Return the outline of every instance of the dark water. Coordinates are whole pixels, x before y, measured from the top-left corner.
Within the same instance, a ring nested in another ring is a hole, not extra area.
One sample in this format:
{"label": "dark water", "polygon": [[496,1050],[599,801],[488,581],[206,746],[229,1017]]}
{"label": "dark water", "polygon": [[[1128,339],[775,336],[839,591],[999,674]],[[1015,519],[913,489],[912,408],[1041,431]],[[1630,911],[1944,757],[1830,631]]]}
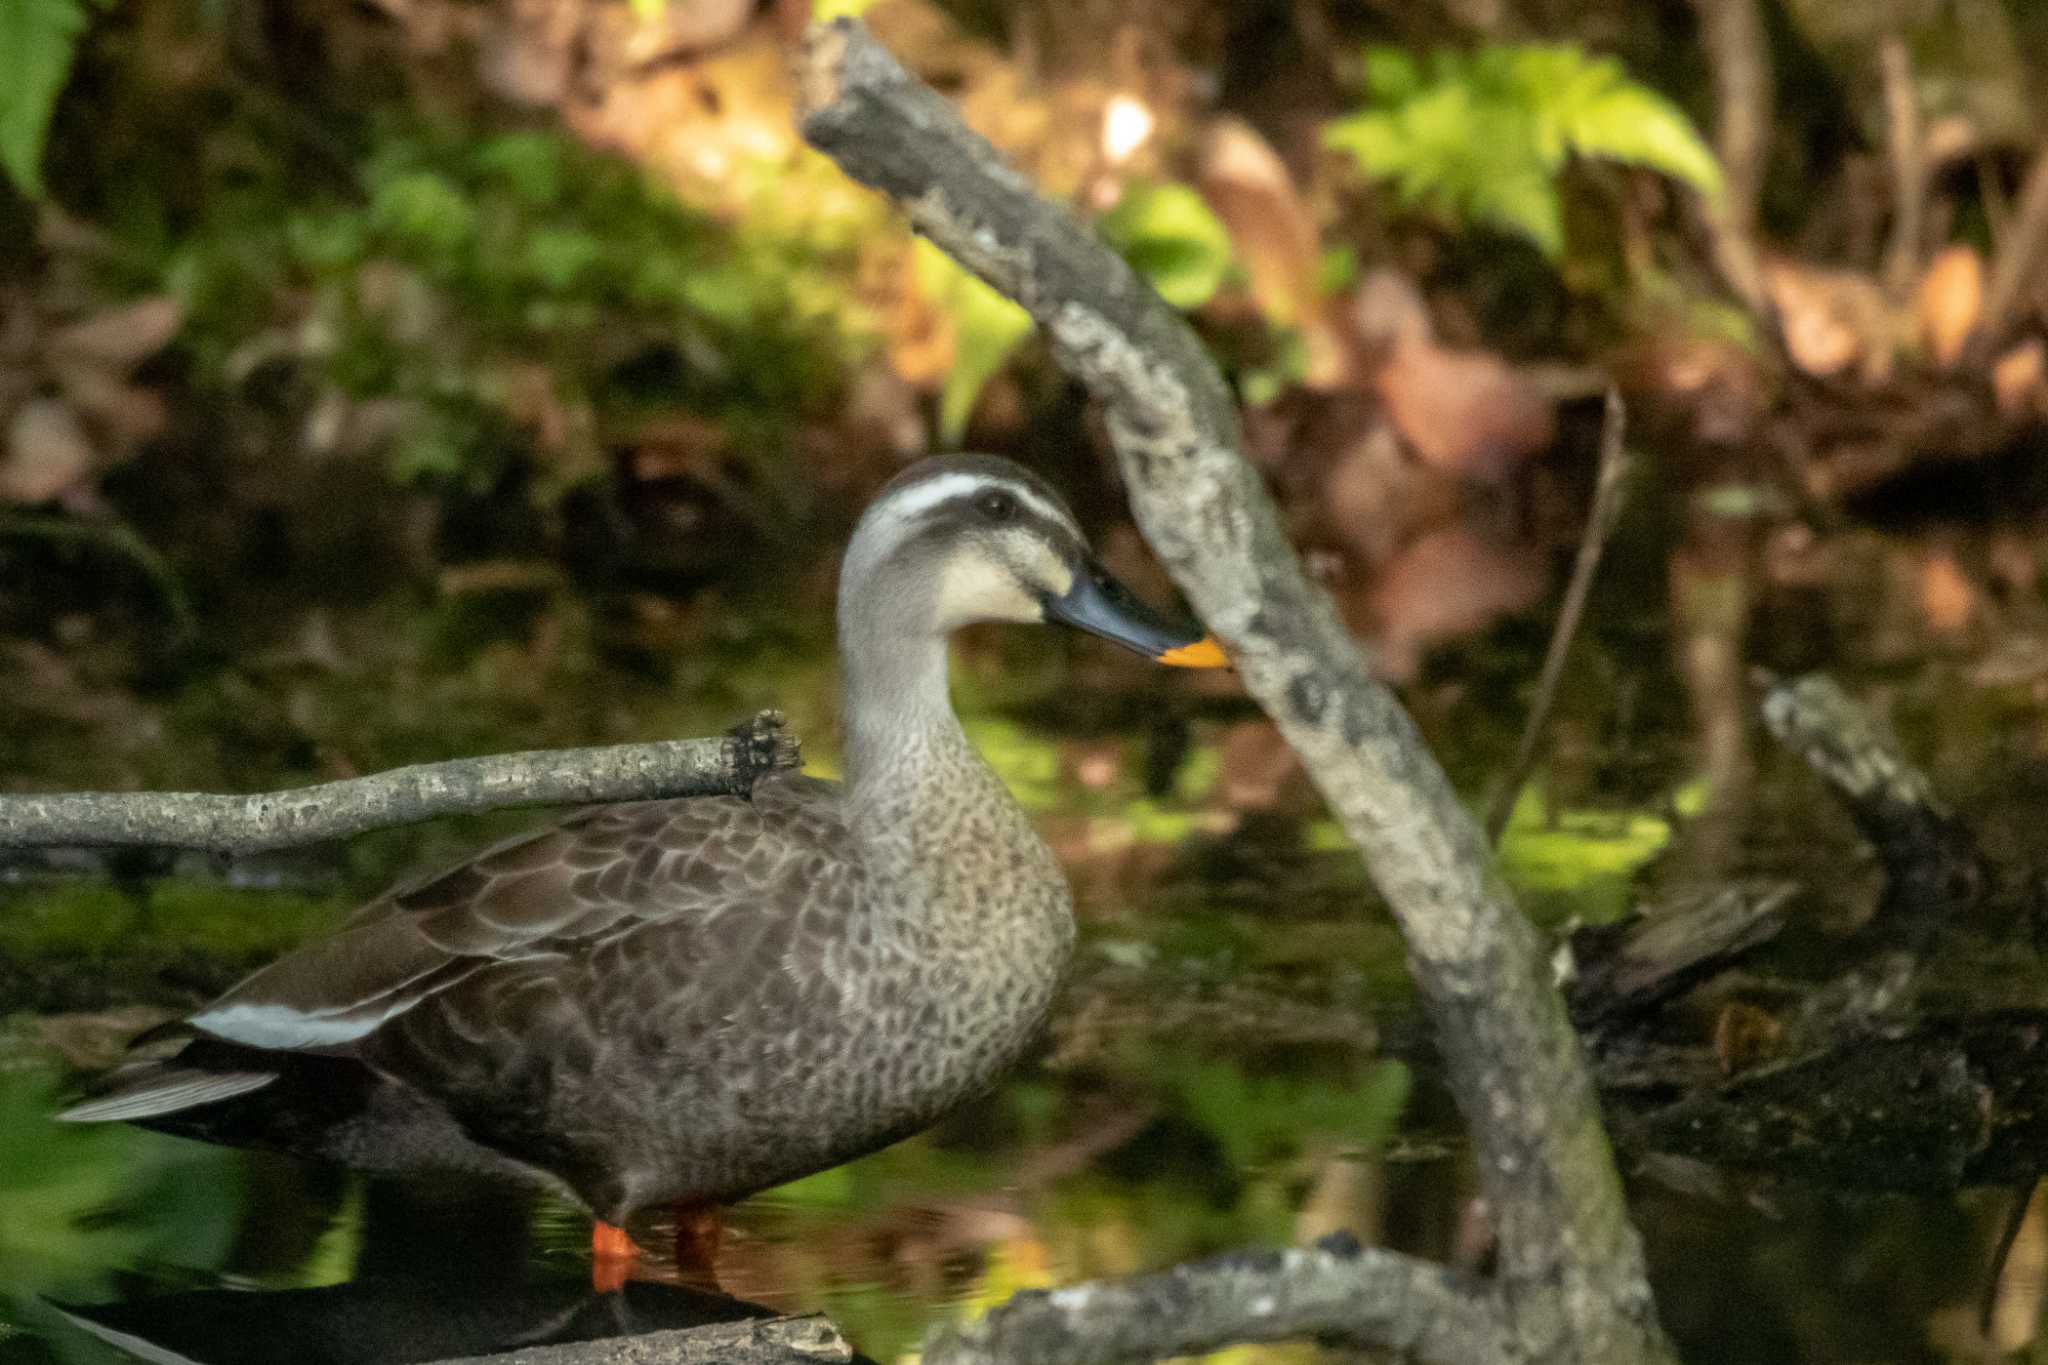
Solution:
{"label": "dark water", "polygon": [[[732,1209],[718,1274],[727,1299],[652,1281],[601,1297],[587,1287],[587,1221],[573,1209],[494,1187],[380,1180],[118,1128],[77,1129],[48,1121],[80,1058],[134,1024],[107,1004],[161,998],[165,980],[196,991],[280,946],[241,928],[197,962],[136,947],[146,932],[241,920],[214,906],[225,890],[2,892],[0,955],[41,1011],[91,1004],[89,1016],[15,1015],[0,1035],[0,1362],[424,1360],[776,1310],[825,1312],[873,1359],[901,1358],[935,1322],[983,1307],[1022,1287],[1140,1271],[1239,1245],[1293,1243],[1339,1230],[1430,1257],[1474,1257],[1473,1177],[1404,993],[1398,939],[1384,917],[1362,910],[1357,874],[1313,820],[1272,856],[1224,828],[1201,791],[1207,731],[1167,794],[1106,797],[1075,787],[1055,736],[1029,722],[988,718],[976,732],[1074,868],[1088,922],[1078,977],[1047,1051],[1002,1090],[929,1134]],[[1927,1200],[1797,1188],[1754,1174],[1726,1178],[1626,1157],[1664,1319],[1691,1361],[1924,1362],[1985,1358],[1974,1320],[2003,1199],[1993,1191]],[[1557,752],[1506,851],[1507,871],[1541,921],[1616,913],[1673,881],[1770,871],[1802,884],[1801,913],[1819,921],[1851,913],[1875,885],[1853,832],[1802,771],[1753,742],[1732,836],[1704,839],[1686,711],[1666,698],[1618,750],[1593,718],[1616,712],[1609,688],[1563,711]],[[1874,687],[1909,745],[1997,849],[2027,849],[2048,810],[2048,727],[2035,692],[1966,685],[1963,663],[1880,667]],[[1475,792],[1516,711],[1513,692],[1492,693],[1483,681],[1419,694],[1419,711],[1454,771]],[[324,921],[348,894],[271,892],[295,908],[267,932],[283,941]],[[2006,1341],[2028,1341],[2036,1294],[2012,1292],[2000,1306]],[[1232,1351],[1232,1361],[1317,1359],[1313,1347]],[[2039,1230],[2022,1237],[2014,1274],[2038,1272],[2043,1256]],[[1493,677],[1528,677],[1527,651],[1493,667]],[[659,1220],[634,1230],[660,1266]]]}

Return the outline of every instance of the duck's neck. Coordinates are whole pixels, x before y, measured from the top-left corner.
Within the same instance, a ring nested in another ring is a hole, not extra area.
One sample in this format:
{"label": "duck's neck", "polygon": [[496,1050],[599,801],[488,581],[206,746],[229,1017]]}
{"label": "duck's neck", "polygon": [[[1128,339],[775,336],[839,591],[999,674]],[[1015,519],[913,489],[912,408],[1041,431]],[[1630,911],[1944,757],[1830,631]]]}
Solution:
{"label": "duck's neck", "polygon": [[962,777],[964,764],[986,772],[968,741],[951,706],[948,683],[948,651],[944,637],[915,628],[921,612],[897,594],[854,591],[842,602],[839,618],[843,718],[849,794],[855,812],[897,806],[905,797],[916,799]]}
{"label": "duck's neck", "polygon": [[855,593],[842,603],[840,622],[848,821],[871,877],[889,889],[889,902],[940,920],[959,919],[964,934],[981,933],[983,884],[1018,878],[1041,889],[1047,913],[1065,919],[1067,901],[1064,877],[1011,794],[970,744],[950,704],[945,638],[910,627],[920,618],[915,604],[894,593]]}
{"label": "duck's neck", "polygon": [[972,752],[949,700],[947,648],[942,638],[845,640],[842,626],[842,707],[848,784],[859,805],[883,797],[890,788],[919,785],[920,772],[935,759],[956,751]]}

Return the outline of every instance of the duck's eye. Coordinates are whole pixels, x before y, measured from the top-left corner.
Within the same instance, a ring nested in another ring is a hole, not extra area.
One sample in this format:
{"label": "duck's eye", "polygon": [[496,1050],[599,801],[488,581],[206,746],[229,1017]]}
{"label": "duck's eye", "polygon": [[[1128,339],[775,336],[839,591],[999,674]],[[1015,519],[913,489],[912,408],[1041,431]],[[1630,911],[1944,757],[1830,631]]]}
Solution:
{"label": "duck's eye", "polygon": [[976,500],[977,511],[988,521],[999,523],[1011,521],[1018,512],[1018,503],[1014,496],[1006,490],[990,489],[980,494]]}

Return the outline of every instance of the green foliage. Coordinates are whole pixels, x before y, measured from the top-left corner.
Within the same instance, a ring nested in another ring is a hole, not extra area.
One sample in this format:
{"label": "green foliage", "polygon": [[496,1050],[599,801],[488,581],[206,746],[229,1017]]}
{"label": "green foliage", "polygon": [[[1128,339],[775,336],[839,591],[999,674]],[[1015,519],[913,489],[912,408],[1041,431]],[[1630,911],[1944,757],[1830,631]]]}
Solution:
{"label": "green foliage", "polygon": [[941,388],[937,435],[942,443],[954,446],[962,437],[981,391],[1034,326],[1027,312],[978,279],[925,239],[919,237],[914,245],[914,275],[921,293],[950,318],[954,332],[954,361]]}
{"label": "green foliage", "polygon": [[8,1213],[0,1223],[0,1287],[19,1301],[35,1296],[82,1299],[103,1297],[119,1272],[155,1262],[202,1268],[219,1264],[231,1245],[242,1201],[237,1155],[122,1125],[62,1125],[49,1120],[58,1102],[58,1082],[48,1069],[15,1067],[0,1072],[0,1204]]}
{"label": "green foliage", "polygon": [[1575,45],[1494,45],[1469,53],[1438,51],[1422,62],[1400,49],[1376,47],[1366,53],[1367,107],[1326,125],[1326,144],[1350,154],[1368,176],[1389,182],[1402,203],[1439,214],[1455,225],[1482,224],[1526,238],[1554,261],[1563,256],[1566,238],[1559,175],[1571,157],[1612,161],[1659,171],[1710,195],[1720,193],[1719,165],[1683,112],[1663,96],[1630,78],[1618,60],[1590,55]]}
{"label": "green foliage", "polygon": [[70,75],[78,43],[91,15],[88,0],[5,0],[0,5],[0,168],[23,195],[39,200],[44,194],[41,163],[51,117],[58,97]]}
{"label": "green foliage", "polygon": [[1256,1072],[1232,1061],[1162,1061],[1161,1079],[1192,1118],[1221,1143],[1233,1168],[1251,1169],[1279,1154],[1295,1155],[1310,1138],[1334,1139],[1360,1154],[1376,1155],[1391,1137],[1406,1106],[1412,1080],[1406,1066],[1395,1059],[1374,1063],[1351,1085],[1331,1085],[1326,1078]]}
{"label": "green foliage", "polygon": [[603,451],[644,413],[679,407],[737,421],[793,422],[828,400],[868,337],[862,310],[845,292],[866,211],[812,177],[785,169],[775,181],[792,204],[774,206],[769,175],[760,175],[763,207],[729,226],[692,210],[632,165],[590,151],[555,133],[517,132],[485,137],[407,130],[374,137],[357,171],[359,194],[307,194],[280,166],[269,181],[245,175],[204,197],[208,221],[173,240],[164,273],[192,310],[185,338],[205,374],[232,383],[261,328],[296,338],[290,357],[316,388],[356,401],[377,400],[398,417],[387,466],[397,481],[485,489],[521,459],[533,465],[544,494],[604,469]]}
{"label": "green foliage", "polygon": [[1232,263],[1232,245],[1227,230],[1195,190],[1181,183],[1154,185],[1131,184],[1117,204],[1097,225],[1102,236],[1174,307],[1185,310],[1197,309],[1209,300],[1224,281]]}
{"label": "green foliage", "polygon": [[346,906],[337,900],[166,879],[152,882],[141,897],[106,883],[87,880],[16,886],[0,892],[0,957],[19,964],[85,959],[123,966],[132,972],[138,964],[166,960],[182,953],[205,954],[228,964],[254,964],[296,945],[311,933],[332,926]]}

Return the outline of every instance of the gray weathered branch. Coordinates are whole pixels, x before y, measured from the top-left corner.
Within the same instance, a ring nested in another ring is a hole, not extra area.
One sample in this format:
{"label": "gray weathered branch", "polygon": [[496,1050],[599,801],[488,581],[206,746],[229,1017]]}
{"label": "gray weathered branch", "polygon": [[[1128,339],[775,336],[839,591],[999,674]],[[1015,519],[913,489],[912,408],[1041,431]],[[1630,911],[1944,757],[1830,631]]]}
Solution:
{"label": "gray weathered branch", "polygon": [[1412,1258],[1330,1242],[1282,1252],[1234,1253],[1130,1279],[1020,1294],[975,1322],[930,1345],[922,1357],[928,1365],[1080,1365],[1200,1354],[1229,1344],[1313,1337],[1349,1345],[1399,1350],[1405,1359],[1454,1365],[1504,1358],[1506,1321],[1483,1282]]}
{"label": "gray weathered branch", "polygon": [[1812,674],[1772,683],[1761,701],[1761,714],[1773,737],[1797,756],[1828,786],[1878,853],[1888,879],[1882,914],[1944,917],[1968,907],[1994,880],[1969,828],[1940,801],[1929,777],[1909,761],[1885,725],[1826,675]]}
{"label": "gray weathered branch", "polygon": [[279,792],[244,795],[176,792],[94,793],[0,796],[0,848],[152,846],[202,849],[225,855],[242,855],[336,839],[448,815],[500,809],[746,792],[762,773],[798,762],[796,742],[781,733],[781,716],[766,712],[721,738],[503,754],[405,767],[369,776]]}
{"label": "gray weathered branch", "polygon": [[1467,1119],[1498,1238],[1509,1345],[1487,1359],[1645,1361],[1669,1360],[1579,1042],[1551,985],[1542,942],[1497,877],[1487,845],[1391,691],[1374,681],[1328,598],[1310,584],[1266,492],[1244,457],[1234,398],[1188,325],[1065,211],[1040,198],[939,96],[910,76],[855,22],[815,27],[802,62],[805,136],[849,173],[904,206],[916,228],[1034,316],[1062,365],[1102,401],[1139,528],[1201,615],[1231,650],[1246,687],[1277,723],[1366,861],[1404,931],[1414,975],[1435,1025],[1449,1080]]}

